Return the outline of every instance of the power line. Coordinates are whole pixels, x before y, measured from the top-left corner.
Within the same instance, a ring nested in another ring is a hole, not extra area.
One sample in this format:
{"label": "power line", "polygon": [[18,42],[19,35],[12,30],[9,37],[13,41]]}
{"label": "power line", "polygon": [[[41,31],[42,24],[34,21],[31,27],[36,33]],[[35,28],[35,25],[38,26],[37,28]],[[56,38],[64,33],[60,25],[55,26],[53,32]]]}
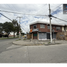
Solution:
{"label": "power line", "polygon": [[15,6],[12,5],[15,10],[17,10]]}
{"label": "power line", "polygon": [[4,9],[4,10],[8,8],[3,6],[5,6],[5,4],[4,4],[0,4],[0,9]]}
{"label": "power line", "polygon": [[5,10],[1,10],[0,8],[0,11],[10,13],[21,14],[26,15],[30,15],[41,16],[47,16],[49,15],[45,15],[37,14],[27,14],[19,12],[9,11]]}
{"label": "power line", "polygon": [[67,22],[67,21],[54,16],[52,16],[52,17],[62,21]]}
{"label": "power line", "polygon": [[22,26],[21,28],[26,32],[27,32]]}
{"label": "power line", "polygon": [[1,13],[0,14],[5,17],[11,21],[13,21],[11,19]]}
{"label": "power line", "polygon": [[20,25],[21,29],[23,29],[26,33],[26,30],[22,27]]}
{"label": "power line", "polygon": [[[43,10],[44,12],[45,7],[42,7],[39,11],[38,9],[38,12],[35,13],[37,13],[42,11]],[[47,4],[44,4],[44,6],[46,5],[47,7]],[[45,14],[45,16],[46,16],[46,15]]]}
{"label": "power line", "polygon": [[55,11],[54,9],[58,8],[60,5],[63,5],[61,4],[59,5],[50,11],[53,11],[51,13]]}
{"label": "power line", "polygon": [[7,4],[4,5],[8,7],[8,9],[11,9],[11,6]]}
{"label": "power line", "polygon": [[26,32],[28,30],[24,28],[24,26],[23,25],[23,29],[25,29]]}

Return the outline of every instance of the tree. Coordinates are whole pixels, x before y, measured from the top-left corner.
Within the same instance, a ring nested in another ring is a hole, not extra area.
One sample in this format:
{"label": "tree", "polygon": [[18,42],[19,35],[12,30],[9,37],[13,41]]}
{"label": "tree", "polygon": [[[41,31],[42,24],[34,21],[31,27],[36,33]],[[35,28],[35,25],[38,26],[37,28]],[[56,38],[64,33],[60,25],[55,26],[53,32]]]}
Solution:
{"label": "tree", "polygon": [[3,29],[3,25],[4,24],[0,23],[0,33],[2,33]]}
{"label": "tree", "polygon": [[13,26],[14,38],[15,36],[15,32],[17,32],[17,37],[19,35],[19,31],[20,27],[17,21],[18,20],[13,19],[12,24],[13,22]]}
{"label": "tree", "polygon": [[5,22],[3,25],[3,30],[7,33],[8,33],[9,36],[9,33],[13,31],[13,24],[10,22]]}

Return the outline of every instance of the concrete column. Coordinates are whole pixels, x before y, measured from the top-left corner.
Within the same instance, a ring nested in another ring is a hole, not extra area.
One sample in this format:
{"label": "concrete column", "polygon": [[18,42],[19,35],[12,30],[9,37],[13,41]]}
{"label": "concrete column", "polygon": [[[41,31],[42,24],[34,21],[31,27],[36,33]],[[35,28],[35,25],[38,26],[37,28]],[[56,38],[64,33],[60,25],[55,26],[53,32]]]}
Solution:
{"label": "concrete column", "polygon": [[37,35],[39,41],[39,33],[37,31]]}
{"label": "concrete column", "polygon": [[32,40],[33,38],[33,32],[32,34]]}

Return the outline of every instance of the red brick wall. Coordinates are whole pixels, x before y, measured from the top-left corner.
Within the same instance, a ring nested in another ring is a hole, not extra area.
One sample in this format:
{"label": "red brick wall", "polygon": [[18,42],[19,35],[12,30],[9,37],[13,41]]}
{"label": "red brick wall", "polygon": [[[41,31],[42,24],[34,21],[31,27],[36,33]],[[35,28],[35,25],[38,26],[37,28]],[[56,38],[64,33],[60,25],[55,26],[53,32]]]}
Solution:
{"label": "red brick wall", "polygon": [[[45,28],[40,28],[40,23],[38,23],[36,24],[30,25],[30,29],[34,30],[32,29],[34,29],[33,26],[33,25],[37,25],[37,28],[40,30],[38,31],[45,32],[50,32],[50,29],[48,29],[48,25],[47,24],[43,24],[45,25]],[[54,29],[54,31],[57,32],[62,32],[62,26],[55,25],[52,25],[52,29]],[[56,27],[60,27],[60,30],[56,30]],[[53,26],[55,26],[55,28],[53,28]]]}
{"label": "red brick wall", "polygon": [[[52,30],[53,28],[55,31],[56,32],[62,32],[62,26],[57,25],[59,26],[55,25],[54,25],[52,26]],[[60,30],[56,30],[56,28],[57,27],[60,27]],[[55,27],[54,29],[53,27],[54,26],[55,26]]]}

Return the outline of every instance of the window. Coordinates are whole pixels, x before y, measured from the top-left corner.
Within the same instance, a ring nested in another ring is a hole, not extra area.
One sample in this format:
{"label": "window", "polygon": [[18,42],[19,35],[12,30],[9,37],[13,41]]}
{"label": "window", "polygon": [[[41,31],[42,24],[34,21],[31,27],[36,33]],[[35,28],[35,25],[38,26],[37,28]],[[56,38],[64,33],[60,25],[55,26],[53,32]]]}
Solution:
{"label": "window", "polygon": [[60,27],[56,27],[57,30],[60,30]]}
{"label": "window", "polygon": [[50,26],[48,26],[48,29],[50,29]]}
{"label": "window", "polygon": [[40,27],[41,28],[45,28],[45,25],[41,24]]}
{"label": "window", "polygon": [[37,25],[34,25],[33,28],[36,29],[37,27]]}

